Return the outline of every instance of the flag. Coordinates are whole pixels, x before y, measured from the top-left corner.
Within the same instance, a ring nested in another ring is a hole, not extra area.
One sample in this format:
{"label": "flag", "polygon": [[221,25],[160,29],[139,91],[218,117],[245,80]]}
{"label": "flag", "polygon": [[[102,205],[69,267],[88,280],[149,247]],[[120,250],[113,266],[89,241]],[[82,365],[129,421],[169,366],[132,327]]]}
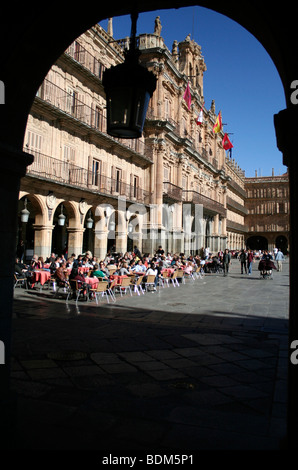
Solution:
{"label": "flag", "polygon": [[232,148],[233,148],[233,146],[229,138],[227,133],[226,132],[222,141],[223,148],[226,150],[228,150]]}
{"label": "flag", "polygon": [[185,100],[188,107],[188,109],[190,109],[191,103],[191,95],[189,85],[189,81],[187,84],[187,87],[184,93],[183,98]]}
{"label": "flag", "polygon": [[222,121],[221,112],[220,110],[216,120],[215,125],[213,127],[213,132],[215,133],[219,133],[221,131],[222,127]]}
{"label": "flag", "polygon": [[196,124],[199,125],[201,125],[203,122],[203,108],[201,108],[201,109],[198,116],[196,120]]}

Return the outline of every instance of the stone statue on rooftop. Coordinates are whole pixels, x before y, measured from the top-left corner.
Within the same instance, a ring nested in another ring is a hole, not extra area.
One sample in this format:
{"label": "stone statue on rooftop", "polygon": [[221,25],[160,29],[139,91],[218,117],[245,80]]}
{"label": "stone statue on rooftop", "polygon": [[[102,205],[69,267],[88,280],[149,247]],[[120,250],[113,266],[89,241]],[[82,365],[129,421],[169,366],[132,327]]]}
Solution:
{"label": "stone statue on rooftop", "polygon": [[155,20],[154,34],[158,36],[160,36],[162,27],[160,20],[160,16],[157,16]]}

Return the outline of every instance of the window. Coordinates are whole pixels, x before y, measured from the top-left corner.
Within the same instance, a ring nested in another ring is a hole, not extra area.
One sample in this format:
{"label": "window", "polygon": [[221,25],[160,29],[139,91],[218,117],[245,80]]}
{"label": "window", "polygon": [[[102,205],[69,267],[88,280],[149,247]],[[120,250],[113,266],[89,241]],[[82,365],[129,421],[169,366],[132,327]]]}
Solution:
{"label": "window", "polygon": [[27,136],[26,146],[33,154],[37,154],[41,153],[42,141],[42,136],[34,132],[30,131],[28,131]]}
{"label": "window", "polygon": [[74,114],[75,113],[76,105],[76,94],[74,90],[68,87],[67,91],[66,104],[66,112],[70,114]]}
{"label": "window", "polygon": [[120,193],[121,191],[121,169],[116,168],[115,173],[115,192]]}
{"label": "window", "polygon": [[100,183],[101,164],[101,161],[94,159],[93,158],[92,165],[92,185],[99,187]]}
{"label": "window", "polygon": [[103,118],[102,111],[100,107],[96,105],[94,113],[94,127],[99,130],[102,130],[102,124]]}
{"label": "window", "polygon": [[63,152],[63,158],[65,162],[75,162],[75,148],[72,147],[67,145],[64,145]]}
{"label": "window", "polygon": [[138,178],[137,176],[133,176],[133,197],[136,198],[137,198],[138,190],[138,186],[139,186],[138,182]]}
{"label": "window", "polygon": [[168,167],[164,167],[164,181],[166,182],[170,181],[170,169]]}

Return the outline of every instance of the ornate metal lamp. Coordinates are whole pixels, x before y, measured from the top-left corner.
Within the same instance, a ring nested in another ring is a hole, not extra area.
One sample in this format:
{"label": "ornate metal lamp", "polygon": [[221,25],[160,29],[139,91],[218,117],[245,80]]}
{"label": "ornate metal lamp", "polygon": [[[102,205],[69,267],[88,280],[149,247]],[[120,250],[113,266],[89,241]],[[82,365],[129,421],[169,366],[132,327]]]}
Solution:
{"label": "ornate metal lamp", "polygon": [[24,208],[21,212],[21,221],[25,223],[27,223],[28,222],[30,213],[27,208],[27,198],[25,198],[24,203]]}
{"label": "ornate metal lamp", "polygon": [[141,137],[142,133],[149,101],[156,87],[156,78],[153,73],[149,71],[143,66],[139,62],[140,51],[136,47],[136,23],[138,14],[132,14],[131,17],[132,24],[129,50],[125,52],[125,59],[124,63],[112,67],[104,71],[102,82],[106,93],[107,111],[107,133],[115,137],[131,139]]}

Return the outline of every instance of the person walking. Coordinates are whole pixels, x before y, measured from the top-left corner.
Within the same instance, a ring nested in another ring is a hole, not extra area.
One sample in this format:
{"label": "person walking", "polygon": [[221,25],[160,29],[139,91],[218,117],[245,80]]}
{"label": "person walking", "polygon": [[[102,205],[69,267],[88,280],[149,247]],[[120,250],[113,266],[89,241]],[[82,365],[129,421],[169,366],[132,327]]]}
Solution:
{"label": "person walking", "polygon": [[231,261],[231,254],[230,254],[228,249],[225,249],[223,256],[223,262],[224,276],[228,275],[230,263]]}
{"label": "person walking", "polygon": [[279,249],[275,257],[275,261],[277,261],[277,271],[282,271],[282,261],[285,259],[282,251]]}
{"label": "person walking", "polygon": [[245,270],[245,274],[247,274],[247,268],[246,264],[247,260],[247,254],[244,249],[242,249],[239,257],[241,264],[241,274],[243,274],[243,270]]}
{"label": "person walking", "polygon": [[254,259],[254,256],[252,251],[250,250],[248,250],[247,257],[247,263],[248,275],[251,275],[252,271],[252,263]]}

